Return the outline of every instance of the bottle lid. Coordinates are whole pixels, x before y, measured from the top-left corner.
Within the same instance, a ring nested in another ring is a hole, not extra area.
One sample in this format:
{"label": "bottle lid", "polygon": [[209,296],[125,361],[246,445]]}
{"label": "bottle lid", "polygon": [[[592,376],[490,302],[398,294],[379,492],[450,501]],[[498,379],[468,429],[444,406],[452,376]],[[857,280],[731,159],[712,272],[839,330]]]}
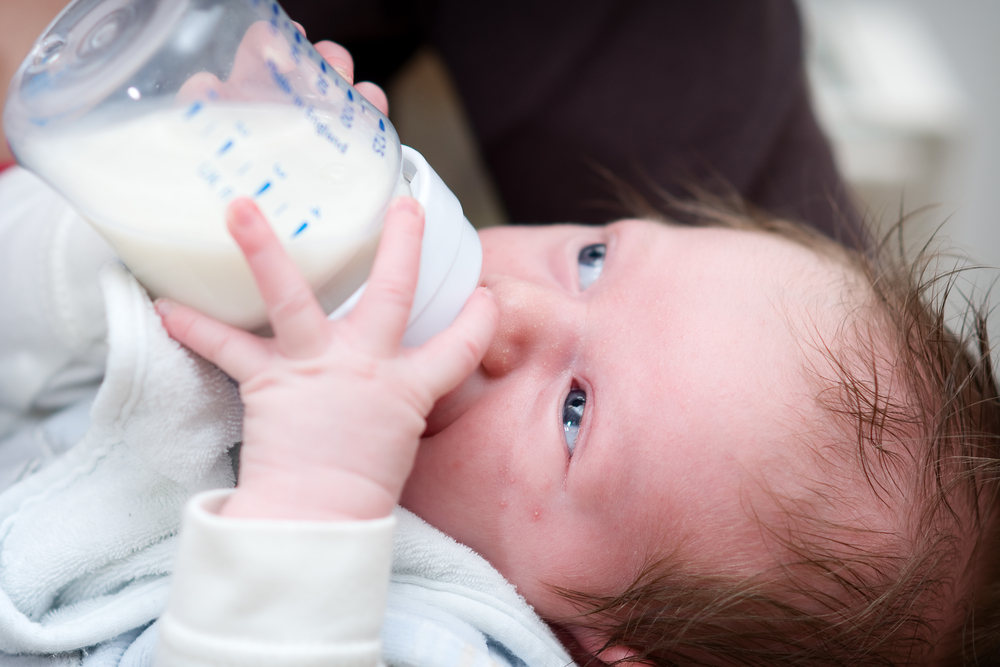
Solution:
{"label": "bottle lid", "polygon": [[[477,232],[465,217],[460,203],[440,177],[418,152],[407,146],[402,146],[402,171],[413,195],[421,204],[425,213],[425,226],[421,249],[420,272],[406,331],[402,343],[409,348],[419,346],[450,325],[478,285],[482,264],[482,248]],[[330,320],[345,316],[355,306],[364,289],[364,285],[330,315]]]}
{"label": "bottle lid", "polygon": [[155,2],[140,0],[78,0],[65,8],[39,38],[14,77],[8,97],[5,126],[20,120],[27,120],[36,125],[65,120],[85,112],[102,101],[146,64],[171,35],[188,8],[189,1]]}

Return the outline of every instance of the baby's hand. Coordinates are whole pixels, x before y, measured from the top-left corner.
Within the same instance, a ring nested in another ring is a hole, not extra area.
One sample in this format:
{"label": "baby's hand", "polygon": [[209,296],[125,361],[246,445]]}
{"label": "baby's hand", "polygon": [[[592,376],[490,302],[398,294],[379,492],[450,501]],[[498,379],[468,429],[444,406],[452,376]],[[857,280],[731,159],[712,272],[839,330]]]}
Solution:
{"label": "baby's hand", "polygon": [[309,287],[254,204],[245,198],[229,205],[228,229],[245,254],[267,307],[274,338],[261,338],[218,322],[187,307],[160,299],[156,306],[170,335],[218,366],[239,382],[245,413],[238,487],[221,511],[224,515],[260,518],[330,520],[375,518],[389,515],[411,470],[427,415],[437,399],[459,384],[478,365],[490,342],[498,320],[497,308],[486,289],[477,290],[453,325],[418,349],[400,348],[413,296],[418,270],[424,216],[418,201],[401,197],[392,203],[367,289],[355,309],[344,320],[328,321]]}

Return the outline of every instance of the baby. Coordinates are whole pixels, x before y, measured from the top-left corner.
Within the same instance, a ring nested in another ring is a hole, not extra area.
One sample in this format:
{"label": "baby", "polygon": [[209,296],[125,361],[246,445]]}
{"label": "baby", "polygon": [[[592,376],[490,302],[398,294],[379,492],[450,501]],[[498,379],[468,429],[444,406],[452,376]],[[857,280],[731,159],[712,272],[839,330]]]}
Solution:
{"label": "baby", "polygon": [[229,229],[247,257],[269,309],[275,338],[260,339],[163,300],[156,305],[170,334],[236,378],[246,409],[239,484],[218,511],[223,517],[323,521],[378,520],[398,502],[486,558],[563,637],[578,658],[661,664],[953,664],[995,650],[996,635],[980,629],[997,614],[992,558],[1000,407],[980,325],[970,339],[984,345],[979,353],[951,334],[906,274],[874,271],[836,245],[783,223],[700,210],[715,226],[687,227],[630,219],[604,227],[499,228],[483,231],[483,283],[452,327],[418,350],[399,348],[415,280],[423,215],[415,201],[401,198],[391,206],[368,292],[346,320],[329,323],[252,202],[239,201],[230,208]]}
{"label": "baby", "polygon": [[[237,380],[245,409],[238,485],[234,491],[195,499],[185,531],[193,548],[182,549],[170,607],[161,625],[161,664],[252,663],[260,657],[225,654],[226,639],[254,626],[259,647],[279,645],[280,664],[315,664],[330,640],[352,646],[379,633],[358,598],[378,598],[378,585],[347,586],[335,611],[321,585],[311,601],[285,596],[294,571],[252,559],[288,548],[293,562],[343,570],[343,581],[385,571],[396,503],[485,557],[556,631],[578,662],[769,665],[954,664],[989,661],[1000,645],[995,557],[1000,405],[981,318],[964,337],[949,333],[921,275],[890,265],[884,252],[869,262],[810,232],[748,212],[681,206],[703,225],[690,228],[642,218],[600,227],[499,228],[483,231],[483,283],[452,327],[417,350],[399,348],[416,277],[423,212],[413,199],[393,202],[366,295],[348,318],[330,323],[253,204],[242,199],[229,208],[229,229],[248,259],[269,310],[274,338],[257,338],[165,300],[156,303],[168,333]],[[223,590],[189,574],[218,555],[256,588],[234,598],[239,618],[215,615]],[[339,613],[339,636],[288,641],[288,620],[304,609],[322,624]],[[294,547],[332,535],[361,554],[351,563]],[[370,651],[363,660],[347,650],[341,664],[372,664]],[[365,88],[365,95],[385,105],[380,90]],[[200,614],[208,626],[183,625]]]}

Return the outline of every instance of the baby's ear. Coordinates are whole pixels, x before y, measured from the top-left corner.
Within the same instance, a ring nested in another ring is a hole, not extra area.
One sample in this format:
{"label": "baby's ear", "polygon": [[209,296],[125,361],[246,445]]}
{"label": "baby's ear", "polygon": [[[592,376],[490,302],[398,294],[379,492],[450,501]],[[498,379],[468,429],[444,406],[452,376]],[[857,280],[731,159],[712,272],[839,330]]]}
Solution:
{"label": "baby's ear", "polygon": [[[578,644],[588,655],[593,657],[605,664],[612,664],[625,659],[634,657],[638,654],[632,649],[622,646],[612,646],[601,651],[608,639],[595,630],[578,626],[566,626],[566,630],[571,634]],[[644,662],[635,662],[636,665],[649,664]]]}

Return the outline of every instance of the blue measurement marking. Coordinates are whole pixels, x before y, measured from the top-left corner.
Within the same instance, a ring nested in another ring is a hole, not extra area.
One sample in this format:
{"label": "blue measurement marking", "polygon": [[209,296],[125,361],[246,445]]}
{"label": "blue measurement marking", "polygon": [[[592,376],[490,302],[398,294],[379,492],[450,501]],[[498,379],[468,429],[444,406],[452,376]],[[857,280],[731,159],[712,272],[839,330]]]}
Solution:
{"label": "blue measurement marking", "polygon": [[224,154],[233,146],[234,142],[230,139],[227,143],[222,146],[218,152],[220,156]]}
{"label": "blue measurement marking", "polygon": [[322,71],[325,73],[327,72],[327,66],[326,62],[322,62],[320,63]]}
{"label": "blue measurement marking", "polygon": [[311,213],[317,218],[321,217],[320,213],[320,209],[317,207],[312,209],[311,208]]}
{"label": "blue measurement marking", "polygon": [[382,132],[383,131],[385,130],[385,126],[383,121],[381,118],[379,121],[379,128]]}
{"label": "blue measurement marking", "polygon": [[289,205],[286,201],[274,211],[273,215],[276,217],[280,216],[283,213],[288,209]]}
{"label": "blue measurement marking", "polygon": [[267,182],[262,186],[261,186],[255,194],[256,195],[253,196],[258,197],[261,195],[271,187],[271,182]]}
{"label": "blue measurement marking", "polygon": [[274,3],[276,4],[272,4],[272,12],[276,17],[279,13],[279,8],[278,4]]}
{"label": "blue measurement marking", "polygon": [[203,104],[199,101],[195,101],[191,106],[186,113],[186,117],[189,118],[193,117],[196,114],[203,108]]}
{"label": "blue measurement marking", "polygon": [[295,39],[296,43],[301,44],[302,40],[302,36],[300,32],[296,31],[295,34]]}
{"label": "blue measurement marking", "polygon": [[301,233],[307,228],[308,224],[307,222],[303,222],[298,228],[292,235],[292,237],[296,237],[297,236]]}
{"label": "blue measurement marking", "polygon": [[352,90],[348,89],[347,94],[349,100],[353,102],[354,99]]}

